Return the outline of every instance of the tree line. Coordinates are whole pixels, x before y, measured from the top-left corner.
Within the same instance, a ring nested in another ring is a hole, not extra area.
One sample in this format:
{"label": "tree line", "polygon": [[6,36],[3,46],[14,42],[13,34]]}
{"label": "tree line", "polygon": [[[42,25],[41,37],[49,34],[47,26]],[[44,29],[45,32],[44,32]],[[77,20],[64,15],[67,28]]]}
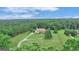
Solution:
{"label": "tree line", "polygon": [[24,32],[31,31],[33,31],[37,28],[43,28],[47,29],[50,28],[50,30],[54,30],[57,31],[55,30],[66,29],[79,29],[79,20],[40,20],[42,21],[38,20],[3,20],[5,21],[0,21],[0,32],[8,35],[13,37],[14,36],[15,36]]}

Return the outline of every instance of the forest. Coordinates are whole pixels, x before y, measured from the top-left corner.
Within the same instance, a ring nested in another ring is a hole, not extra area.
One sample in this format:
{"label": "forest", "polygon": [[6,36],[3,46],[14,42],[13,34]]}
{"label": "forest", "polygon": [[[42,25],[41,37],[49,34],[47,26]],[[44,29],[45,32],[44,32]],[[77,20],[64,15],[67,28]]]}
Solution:
{"label": "forest", "polygon": [[[16,19],[14,20],[0,20],[0,51],[79,51],[79,19]],[[30,33],[34,33],[29,38],[28,36],[28,40],[23,42],[20,47],[17,47],[18,43],[25,38],[25,37],[29,35]],[[35,30],[38,28],[42,28],[46,30],[45,33],[35,33],[35,32]]]}

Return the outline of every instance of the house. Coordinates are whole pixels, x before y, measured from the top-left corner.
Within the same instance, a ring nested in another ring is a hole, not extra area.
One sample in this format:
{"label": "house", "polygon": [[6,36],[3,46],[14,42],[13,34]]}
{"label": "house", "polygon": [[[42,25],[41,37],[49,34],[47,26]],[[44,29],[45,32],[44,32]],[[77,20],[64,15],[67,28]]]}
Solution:
{"label": "house", "polygon": [[37,28],[35,31],[35,33],[45,33],[46,31],[46,29],[42,28]]}

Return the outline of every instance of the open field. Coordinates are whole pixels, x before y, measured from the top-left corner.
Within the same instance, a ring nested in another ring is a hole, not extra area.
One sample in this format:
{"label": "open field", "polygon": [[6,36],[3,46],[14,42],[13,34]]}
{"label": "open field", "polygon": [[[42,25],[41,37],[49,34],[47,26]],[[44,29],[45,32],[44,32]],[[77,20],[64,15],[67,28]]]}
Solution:
{"label": "open field", "polygon": [[29,34],[29,32],[28,32],[21,34],[14,37],[10,39],[11,45],[11,47],[17,47],[17,44]]}
{"label": "open field", "polygon": [[[64,30],[59,30],[57,34],[53,33],[53,30],[51,30],[52,36],[53,36],[52,39],[48,40],[45,40],[44,38],[44,34],[42,33],[38,34],[34,33],[33,35],[28,38],[28,40],[24,41],[21,45],[21,46],[26,45],[31,45],[33,43],[38,43],[38,46],[39,44],[41,48],[54,47],[54,49],[61,50],[63,49],[63,46],[66,40],[70,39],[70,37],[65,35],[64,34]],[[12,47],[16,47],[18,42],[20,42],[23,38],[27,37],[29,32],[28,33],[24,33],[19,35],[12,38],[11,39]],[[78,35],[75,37],[77,41],[78,39],[79,41],[79,35]]]}
{"label": "open field", "polygon": [[34,34],[27,39],[30,39],[26,41],[21,45],[31,45],[33,43],[37,43],[41,46],[39,47],[46,48],[51,46],[54,47],[56,49],[60,50],[64,47],[61,46],[63,46],[65,41],[69,38],[68,36],[64,35],[64,30],[59,30],[57,34],[53,34],[53,29],[51,32],[53,37],[51,38],[53,39],[47,40],[44,39],[44,34]]}

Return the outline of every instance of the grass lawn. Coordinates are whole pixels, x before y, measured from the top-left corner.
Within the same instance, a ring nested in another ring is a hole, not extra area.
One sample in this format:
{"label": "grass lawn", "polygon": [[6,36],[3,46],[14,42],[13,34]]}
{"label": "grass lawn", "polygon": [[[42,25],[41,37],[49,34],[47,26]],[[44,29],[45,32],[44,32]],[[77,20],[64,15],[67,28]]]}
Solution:
{"label": "grass lawn", "polygon": [[[54,35],[53,30],[51,30],[52,36],[53,36],[52,39],[49,40],[45,40],[44,38],[44,34],[41,33],[39,34],[34,33],[33,35],[29,37],[27,41],[23,42],[21,46],[24,45],[31,45],[33,43],[38,43],[42,49],[43,48],[51,47],[51,46],[55,48],[53,49],[56,49],[61,50],[63,47],[65,41],[71,37],[64,35],[64,30],[59,30],[57,34],[55,34]],[[28,36],[29,32],[28,32],[21,34],[14,37],[10,39],[11,41],[11,48],[16,47],[17,47],[17,44],[26,37]],[[75,39],[79,40],[79,33],[75,38]]]}
{"label": "grass lawn", "polygon": [[40,46],[40,47],[44,48],[42,47],[46,48],[52,46],[56,49],[60,50],[64,47],[62,47],[66,39],[67,41],[68,38],[70,38],[65,35],[64,34],[64,30],[59,30],[57,34],[53,34],[53,30],[51,30],[52,36],[53,36],[52,39],[49,40],[45,40],[44,38],[44,34],[34,34],[27,39],[30,39],[22,44],[23,45],[29,45],[35,42],[36,44],[37,42]]}
{"label": "grass lawn", "polygon": [[27,33],[23,33],[16,36],[10,39],[11,43],[11,46],[12,48],[17,46],[17,45],[20,41],[21,40],[25,38],[29,33],[30,32],[25,32]]}

